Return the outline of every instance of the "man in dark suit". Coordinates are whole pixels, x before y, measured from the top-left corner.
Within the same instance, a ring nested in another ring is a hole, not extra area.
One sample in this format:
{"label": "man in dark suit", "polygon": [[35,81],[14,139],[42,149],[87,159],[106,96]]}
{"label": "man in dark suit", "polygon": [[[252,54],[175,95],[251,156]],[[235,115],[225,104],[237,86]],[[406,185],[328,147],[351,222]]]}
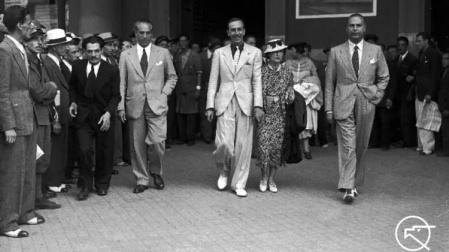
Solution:
{"label": "man in dark suit", "polygon": [[429,35],[421,31],[416,37],[416,42],[417,46],[420,51],[419,62],[416,72],[416,95],[415,106],[416,116],[418,123],[416,124],[425,124],[421,127],[418,127],[418,151],[420,151],[420,155],[429,155],[434,152],[435,142],[434,131],[432,131],[432,122],[434,118],[431,116],[428,118],[424,118],[420,120],[420,118],[426,114],[426,110],[431,108],[431,103],[436,101],[438,97],[437,94],[441,71],[441,57],[437,50],[433,48],[429,45]]}
{"label": "man in dark suit", "polygon": [[25,50],[22,43],[25,38],[29,38],[34,27],[28,9],[17,5],[6,8],[4,22],[9,32],[0,46],[0,174],[0,235],[17,238],[28,237],[29,233],[20,229],[19,224],[37,225],[45,222],[44,218],[35,212],[34,208],[35,194],[36,156],[36,138],[34,134],[36,127],[33,104],[30,93],[28,62]]}
{"label": "man in dark suit", "polygon": [[200,54],[201,65],[203,72],[201,76],[201,88],[199,102],[199,111],[201,120],[200,125],[201,134],[204,141],[208,144],[212,143],[214,138],[216,126],[216,119],[211,122],[208,121],[205,112],[206,112],[207,96],[209,80],[212,63],[212,59],[214,51],[222,46],[221,42],[217,37],[212,37],[209,42],[208,49]]}
{"label": "man in dark suit", "polygon": [[35,209],[56,209],[62,206],[47,199],[46,197],[52,197],[47,194],[43,194],[42,181],[43,175],[49,167],[51,154],[51,122],[53,121],[54,99],[57,93],[57,87],[55,83],[51,82],[49,77],[39,57],[42,52],[43,37],[44,33],[39,27],[33,31],[30,39],[27,39],[26,44],[26,48],[29,65],[29,74],[30,90],[35,106],[36,115],[38,128],[36,130],[37,144],[42,150],[44,154],[37,160],[36,169],[35,203]]}
{"label": "man in dark suit", "polygon": [[416,119],[414,98],[415,92],[415,84],[414,77],[418,63],[418,59],[408,51],[409,41],[407,37],[399,37],[397,40],[397,46],[399,54],[397,61],[397,79],[396,100],[399,107],[399,111],[400,127],[402,143],[400,147],[415,147],[417,143]]}
{"label": "man in dark suit", "polygon": [[68,125],[71,119],[68,111],[69,103],[69,89],[68,82],[70,79],[70,71],[63,62],[63,56],[66,55],[68,47],[72,40],[70,37],[66,37],[65,31],[61,29],[52,29],[47,32],[47,44],[49,52],[43,61],[44,66],[48,73],[51,81],[56,83],[59,93],[55,99],[55,104],[58,115],[52,126],[52,153],[60,153],[57,155],[51,155],[50,165],[43,177],[43,185],[53,192],[67,192],[69,187],[62,183],[65,176],[65,168],[67,163],[68,147]]}
{"label": "man in dark suit", "polygon": [[437,156],[444,157],[449,157],[449,53],[445,52],[442,56],[442,63],[444,70],[443,75],[441,79],[438,94],[438,106],[440,111],[442,115],[442,122],[440,127],[439,138],[441,145],[442,145],[440,149],[436,154]]}
{"label": "man in dark suit", "polygon": [[[107,195],[110,184],[113,167],[114,149],[114,138],[115,114],[120,98],[120,78],[118,68],[109,64],[105,61],[101,60],[101,52],[104,42],[100,37],[93,36],[83,40],[83,48],[86,53],[87,59],[75,62],[73,65],[73,70],[70,82],[70,113],[72,117],[76,117],[75,124],[79,144],[80,156],[80,167],[79,184],[82,188],[78,196],[78,200],[86,200],[94,185],[97,190],[97,194],[101,196]],[[95,140],[96,159],[95,166],[95,175],[92,171],[93,165],[93,157],[92,146]]]}

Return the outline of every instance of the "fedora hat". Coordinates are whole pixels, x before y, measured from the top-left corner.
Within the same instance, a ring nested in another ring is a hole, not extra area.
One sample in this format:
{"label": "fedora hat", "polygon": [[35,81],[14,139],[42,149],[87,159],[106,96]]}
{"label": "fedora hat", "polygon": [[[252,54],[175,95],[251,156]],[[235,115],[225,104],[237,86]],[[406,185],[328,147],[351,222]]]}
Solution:
{"label": "fedora hat", "polygon": [[104,40],[105,44],[112,42],[118,39],[118,36],[110,32],[105,32],[97,35]]}
{"label": "fedora hat", "polygon": [[58,29],[54,29],[47,31],[47,45],[49,46],[53,46],[61,44],[64,44],[72,41],[72,39],[71,37],[67,37],[65,31],[62,29],[56,28]]}
{"label": "fedora hat", "polygon": [[283,50],[289,47],[285,45],[281,39],[274,39],[267,42],[267,47],[265,51],[263,52],[266,53],[264,54],[269,53]]}

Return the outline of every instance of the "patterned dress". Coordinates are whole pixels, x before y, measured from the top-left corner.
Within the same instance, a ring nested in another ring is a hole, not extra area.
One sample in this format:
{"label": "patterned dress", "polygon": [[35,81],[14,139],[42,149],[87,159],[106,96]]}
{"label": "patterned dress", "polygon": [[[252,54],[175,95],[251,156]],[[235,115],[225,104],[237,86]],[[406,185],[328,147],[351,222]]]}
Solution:
{"label": "patterned dress", "polygon": [[262,90],[264,109],[264,120],[258,124],[257,132],[259,145],[258,146],[258,157],[257,164],[260,168],[265,170],[272,166],[277,167],[284,166],[285,162],[282,159],[282,147],[284,138],[285,126],[286,121],[285,120],[286,112],[285,108],[286,104],[286,95],[289,86],[293,86],[293,79],[291,71],[283,66],[276,70],[272,69],[269,65],[264,65],[262,68]]}

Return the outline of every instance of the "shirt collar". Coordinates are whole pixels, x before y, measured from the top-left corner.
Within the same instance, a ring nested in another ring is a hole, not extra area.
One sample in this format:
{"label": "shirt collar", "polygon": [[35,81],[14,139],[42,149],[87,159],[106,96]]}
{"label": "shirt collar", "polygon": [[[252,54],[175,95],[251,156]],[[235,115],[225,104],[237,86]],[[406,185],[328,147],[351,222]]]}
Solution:
{"label": "shirt collar", "polygon": [[[240,43],[242,44],[238,45],[240,51],[243,51],[244,45],[244,43]],[[233,50],[236,50],[237,46],[231,44],[231,48],[233,48]]]}
{"label": "shirt collar", "polygon": [[142,52],[143,54],[143,49],[145,49],[148,54],[151,50],[152,43],[151,43],[145,48],[144,48],[137,43],[136,45],[137,47],[138,52]]}
{"label": "shirt collar", "polygon": [[363,45],[364,40],[363,39],[357,44],[355,44],[349,40],[348,39],[350,51],[353,51],[355,46],[357,45],[358,46],[358,50],[361,51],[363,51]]}
{"label": "shirt collar", "polygon": [[402,55],[400,55],[402,61],[403,59],[404,61],[404,59],[407,55],[409,53],[408,50]]}
{"label": "shirt collar", "polygon": [[13,37],[9,35],[5,35],[10,39],[11,39],[18,49],[24,54],[25,54],[25,50],[22,44]]}
{"label": "shirt collar", "polygon": [[212,53],[208,48],[207,53],[207,57],[209,60],[212,56]]}
{"label": "shirt collar", "polygon": [[[95,71],[97,72],[100,66],[101,62],[102,63],[101,60],[98,64],[94,65],[93,66]],[[87,69],[91,69],[92,65],[88,60],[87,63]]]}
{"label": "shirt collar", "polygon": [[50,57],[58,66],[59,68],[60,66],[60,61],[56,56],[51,53],[48,53],[48,57]]}
{"label": "shirt collar", "polygon": [[269,69],[277,72],[281,70],[282,66],[282,64],[278,64],[280,65],[276,68],[278,69],[272,69],[274,68],[270,65],[272,64],[267,63],[269,64],[267,64]]}
{"label": "shirt collar", "polygon": [[101,57],[102,60],[108,61],[107,57],[102,54]]}

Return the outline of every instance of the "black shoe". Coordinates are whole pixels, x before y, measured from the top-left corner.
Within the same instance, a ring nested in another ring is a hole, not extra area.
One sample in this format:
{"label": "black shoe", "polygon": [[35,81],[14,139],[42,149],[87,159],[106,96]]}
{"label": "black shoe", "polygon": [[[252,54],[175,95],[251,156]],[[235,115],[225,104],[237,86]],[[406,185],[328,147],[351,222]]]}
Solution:
{"label": "black shoe", "polygon": [[114,169],[113,168],[112,175],[118,175],[119,173],[119,171]]}
{"label": "black shoe", "polygon": [[152,175],[154,179],[154,183],[157,190],[158,189],[160,190],[164,189],[164,182],[162,178],[159,174],[152,174]]}
{"label": "black shoe", "polygon": [[82,201],[87,199],[90,193],[90,190],[88,188],[84,187],[83,187],[79,193],[78,196],[78,200]]}
{"label": "black shoe", "polygon": [[97,189],[97,194],[100,196],[106,196],[108,194],[108,190],[106,189]]}
{"label": "black shoe", "polygon": [[420,151],[419,154],[421,156],[425,156],[432,155],[434,152],[433,151],[429,153],[425,153],[424,151]]}
{"label": "black shoe", "polygon": [[37,199],[35,202],[35,209],[57,209],[61,208],[61,205],[44,198],[40,199]]}
{"label": "black shoe", "polygon": [[43,193],[44,198],[48,199],[52,198],[56,198],[57,196],[58,195],[54,192],[49,190],[47,190],[44,192]]}
{"label": "black shoe", "polygon": [[211,144],[212,142],[212,140],[205,140],[206,145],[207,144]]}
{"label": "black shoe", "polygon": [[310,160],[311,159],[312,159],[311,153],[309,152],[305,152],[304,154],[305,158]]}
{"label": "black shoe", "polygon": [[181,145],[185,144],[185,141],[175,140],[173,141],[173,145]]}
{"label": "black shoe", "polygon": [[382,146],[381,148],[380,146],[381,151],[388,151],[389,149],[389,147]]}
{"label": "black shoe", "polygon": [[171,145],[167,143],[165,143],[165,149],[170,150],[171,149]]}
{"label": "black shoe", "polygon": [[133,192],[137,194],[137,193],[141,193],[148,189],[150,187],[143,185],[137,185],[134,190]]}
{"label": "black shoe", "polygon": [[187,146],[191,146],[195,145],[195,141],[189,141],[187,144]]}

